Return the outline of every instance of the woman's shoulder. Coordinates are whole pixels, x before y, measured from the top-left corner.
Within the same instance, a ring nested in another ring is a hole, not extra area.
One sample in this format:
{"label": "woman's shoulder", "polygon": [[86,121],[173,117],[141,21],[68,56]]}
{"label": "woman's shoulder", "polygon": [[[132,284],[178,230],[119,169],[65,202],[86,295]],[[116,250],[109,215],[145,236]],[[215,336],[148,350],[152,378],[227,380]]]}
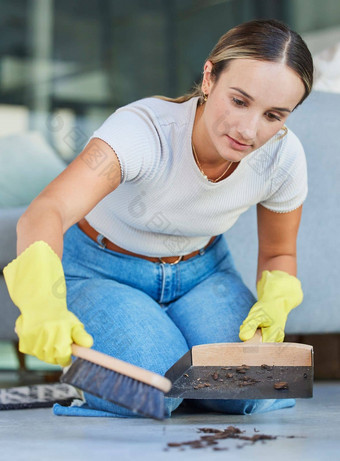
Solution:
{"label": "woman's shoulder", "polygon": [[119,108],[116,112],[118,113],[123,111],[127,111],[133,113],[138,113],[151,119],[155,124],[164,125],[173,124],[180,125],[187,124],[194,107],[197,105],[197,98],[192,98],[186,102],[180,103],[166,100],[159,97],[155,96],[153,97],[149,97],[137,100]]}
{"label": "woman's shoulder", "polygon": [[279,175],[283,172],[287,173],[295,169],[306,168],[306,161],[303,147],[297,135],[288,128],[286,134],[283,135],[282,131],[278,133],[268,141],[261,147],[248,156],[246,163],[258,174],[263,175],[263,178],[273,178]]}
{"label": "woman's shoulder", "polygon": [[291,171],[295,169],[306,169],[306,158],[304,148],[299,138],[291,129],[287,128],[287,134],[278,140],[278,155],[276,156],[277,166],[281,170],[286,171]]}
{"label": "woman's shoulder", "polygon": [[303,146],[299,138],[291,129],[287,127],[286,129],[286,133],[279,132],[264,145],[261,149],[264,149],[267,153],[270,152],[272,158],[284,163],[288,161],[293,158],[300,157],[304,157],[305,155]]}
{"label": "woman's shoulder", "polygon": [[287,127],[286,146],[287,148],[298,150],[302,152],[304,151],[302,143],[298,136],[296,135],[294,131]]}

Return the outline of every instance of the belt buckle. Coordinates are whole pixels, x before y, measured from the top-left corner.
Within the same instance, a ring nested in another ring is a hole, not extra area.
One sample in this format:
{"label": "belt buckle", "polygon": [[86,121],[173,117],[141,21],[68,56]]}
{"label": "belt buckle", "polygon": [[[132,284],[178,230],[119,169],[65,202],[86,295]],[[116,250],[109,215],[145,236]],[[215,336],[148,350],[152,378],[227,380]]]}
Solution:
{"label": "belt buckle", "polygon": [[104,249],[106,248],[106,244],[104,242],[105,237],[101,234],[98,234],[96,240],[100,247]]}
{"label": "belt buckle", "polygon": [[162,260],[162,257],[159,257],[160,262],[164,264],[175,265],[177,264],[182,260],[183,256],[183,254],[181,257],[180,255],[176,261],[171,263],[167,263],[167,262]]}

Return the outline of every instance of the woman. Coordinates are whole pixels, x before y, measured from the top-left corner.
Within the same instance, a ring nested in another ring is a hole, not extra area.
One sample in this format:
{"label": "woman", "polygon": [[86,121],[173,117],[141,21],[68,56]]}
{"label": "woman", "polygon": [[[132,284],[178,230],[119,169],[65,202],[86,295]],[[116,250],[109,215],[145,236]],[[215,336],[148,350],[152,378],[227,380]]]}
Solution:
{"label": "woman", "polygon": [[[140,100],[119,109],[95,132],[82,152],[31,204],[18,223],[18,256],[4,271],[9,293],[21,312],[16,325],[21,351],[64,366],[70,363],[72,342],[88,347],[98,350],[147,369],[163,374],[195,344],[249,340],[260,327],[265,342],[283,341],[285,325],[289,311],[300,304],[303,296],[300,283],[296,276],[296,241],[303,203],[307,194],[306,164],[303,149],[295,135],[284,126],[287,117],[310,94],[313,77],[312,57],[300,36],[276,20],[258,20],[237,26],[222,36],[205,63],[202,81],[193,93],[177,99],[153,97]],[[259,247],[257,281],[258,302],[244,284],[233,263],[224,235],[242,213],[257,204]],[[211,400],[194,403],[209,410],[242,414],[267,411],[295,405],[295,400]],[[112,416],[130,416],[130,411],[85,394],[86,404],[77,411],[81,414],[108,414]],[[168,416],[183,400],[166,398]],[[71,414],[73,409],[63,409],[60,413]]]}

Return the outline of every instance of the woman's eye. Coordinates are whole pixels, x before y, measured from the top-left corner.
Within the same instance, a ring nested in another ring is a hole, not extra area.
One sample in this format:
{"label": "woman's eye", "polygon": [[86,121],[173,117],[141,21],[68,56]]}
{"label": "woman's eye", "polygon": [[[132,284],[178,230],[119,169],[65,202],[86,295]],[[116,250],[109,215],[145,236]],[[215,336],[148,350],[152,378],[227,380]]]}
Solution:
{"label": "woman's eye", "polygon": [[240,106],[244,106],[246,105],[245,102],[236,98],[232,98],[232,100],[236,105]]}
{"label": "woman's eye", "polygon": [[267,113],[267,117],[272,121],[281,121],[281,118],[276,115],[272,113]]}

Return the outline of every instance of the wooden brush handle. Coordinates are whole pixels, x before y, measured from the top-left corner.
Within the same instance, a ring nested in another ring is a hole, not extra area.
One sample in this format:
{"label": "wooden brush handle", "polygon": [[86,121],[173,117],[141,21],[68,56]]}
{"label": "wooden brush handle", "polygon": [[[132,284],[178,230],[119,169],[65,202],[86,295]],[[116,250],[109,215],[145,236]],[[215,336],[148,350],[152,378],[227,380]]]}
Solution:
{"label": "wooden brush handle", "polygon": [[72,343],[72,354],[75,356],[96,364],[100,366],[126,376],[154,387],[166,393],[171,389],[172,384],[170,380],[158,374],[107,355],[89,348],[82,347]]}
{"label": "wooden brush handle", "polygon": [[250,343],[255,344],[259,344],[263,342],[262,336],[262,332],[261,328],[258,328],[255,333],[253,337],[249,340],[244,342],[248,344]]}

